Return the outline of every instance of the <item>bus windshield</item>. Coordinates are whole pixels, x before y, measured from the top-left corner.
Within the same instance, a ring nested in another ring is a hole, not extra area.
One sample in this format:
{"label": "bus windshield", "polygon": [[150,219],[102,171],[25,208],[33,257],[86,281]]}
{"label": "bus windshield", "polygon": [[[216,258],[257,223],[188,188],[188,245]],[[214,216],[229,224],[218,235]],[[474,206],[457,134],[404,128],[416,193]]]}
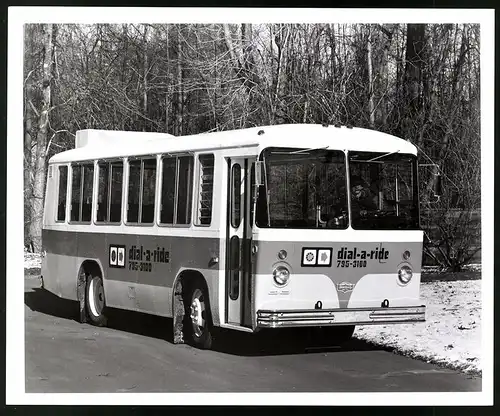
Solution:
{"label": "bus windshield", "polygon": [[416,159],[414,155],[397,153],[349,152],[348,157],[349,163],[351,210],[351,224],[354,229],[419,229],[418,190],[416,176]]}
{"label": "bus windshield", "polygon": [[256,224],[262,228],[348,228],[348,215],[345,153],[337,150],[313,149],[267,148],[263,151],[262,156],[265,167],[265,182],[258,190],[256,209]]}

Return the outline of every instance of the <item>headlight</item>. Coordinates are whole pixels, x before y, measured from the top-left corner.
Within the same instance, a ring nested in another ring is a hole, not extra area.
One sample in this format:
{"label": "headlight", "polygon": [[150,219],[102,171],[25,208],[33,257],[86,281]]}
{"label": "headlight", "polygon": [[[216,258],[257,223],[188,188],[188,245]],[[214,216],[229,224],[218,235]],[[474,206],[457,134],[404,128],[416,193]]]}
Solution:
{"label": "headlight", "polygon": [[412,276],[412,271],[411,267],[407,266],[408,265],[403,265],[398,271],[398,277],[401,282],[401,283],[406,284],[411,280]]}
{"label": "headlight", "polygon": [[289,280],[290,274],[289,270],[286,267],[282,266],[277,266],[273,271],[273,278],[275,283],[279,286],[283,286],[287,284]]}
{"label": "headlight", "polygon": [[402,256],[405,261],[408,261],[410,259],[411,255],[410,251],[409,250],[405,250]]}

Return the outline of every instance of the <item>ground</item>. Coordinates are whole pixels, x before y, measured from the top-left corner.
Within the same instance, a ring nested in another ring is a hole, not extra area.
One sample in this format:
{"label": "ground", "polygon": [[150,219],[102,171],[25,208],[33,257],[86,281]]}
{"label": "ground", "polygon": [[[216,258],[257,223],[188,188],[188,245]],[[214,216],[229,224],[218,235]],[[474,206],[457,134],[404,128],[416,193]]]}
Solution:
{"label": "ground", "polygon": [[114,310],[108,311],[108,327],[102,328],[77,322],[78,306],[76,302],[62,300],[40,288],[40,276],[33,274],[25,277],[25,387],[27,393],[37,393],[174,392],[404,392],[469,392],[482,390],[482,378],[396,354],[384,347],[356,339],[341,347],[299,349],[293,332],[274,330],[263,337],[235,331],[219,331],[215,336],[213,349],[199,350],[184,344],[173,344],[172,320],[143,314]]}
{"label": "ground", "polygon": [[[406,325],[382,326],[368,326],[358,327],[355,332],[354,337],[375,346],[383,347],[394,352],[473,375],[481,375],[481,292],[480,265],[470,265],[465,273],[459,274],[444,274],[428,268],[423,276],[421,288],[421,295],[423,302],[427,305],[426,322]],[[25,272],[33,278],[39,273],[40,259],[38,255],[25,253]]]}

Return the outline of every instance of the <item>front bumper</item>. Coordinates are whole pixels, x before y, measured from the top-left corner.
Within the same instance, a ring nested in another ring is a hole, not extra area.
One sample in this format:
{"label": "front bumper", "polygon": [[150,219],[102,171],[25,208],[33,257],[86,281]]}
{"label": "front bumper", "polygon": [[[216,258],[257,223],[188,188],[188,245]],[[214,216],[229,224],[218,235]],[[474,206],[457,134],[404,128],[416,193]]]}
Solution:
{"label": "front bumper", "polygon": [[425,311],[426,307],[423,305],[414,307],[363,308],[359,308],[304,310],[261,310],[257,311],[257,327],[266,328],[310,326],[358,325],[388,324],[399,323],[425,322]]}

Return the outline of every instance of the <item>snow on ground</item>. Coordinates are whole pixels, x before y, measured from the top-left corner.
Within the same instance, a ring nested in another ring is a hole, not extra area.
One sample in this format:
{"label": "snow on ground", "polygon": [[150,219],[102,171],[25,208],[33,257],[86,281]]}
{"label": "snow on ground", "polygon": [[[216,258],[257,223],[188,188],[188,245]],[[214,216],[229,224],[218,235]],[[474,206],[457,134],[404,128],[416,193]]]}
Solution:
{"label": "snow on ground", "polygon": [[481,374],[481,280],[467,280],[463,281],[431,282],[421,283],[421,297],[427,307],[426,312],[426,322],[412,324],[357,327],[354,336],[373,343],[393,348],[399,353],[473,374]]}
{"label": "snow on ground", "polygon": [[[354,336],[372,343],[392,348],[397,352],[416,358],[439,364],[469,373],[481,373],[481,280],[465,280],[461,281],[435,281],[421,283],[421,296],[427,307],[425,323],[383,326],[378,325],[357,327]],[[39,269],[41,265],[40,255],[25,252],[24,270]]]}
{"label": "snow on ground", "polygon": [[33,269],[37,269],[41,268],[41,259],[40,254],[36,253],[28,253],[25,249],[24,258],[24,269],[26,270]]}

